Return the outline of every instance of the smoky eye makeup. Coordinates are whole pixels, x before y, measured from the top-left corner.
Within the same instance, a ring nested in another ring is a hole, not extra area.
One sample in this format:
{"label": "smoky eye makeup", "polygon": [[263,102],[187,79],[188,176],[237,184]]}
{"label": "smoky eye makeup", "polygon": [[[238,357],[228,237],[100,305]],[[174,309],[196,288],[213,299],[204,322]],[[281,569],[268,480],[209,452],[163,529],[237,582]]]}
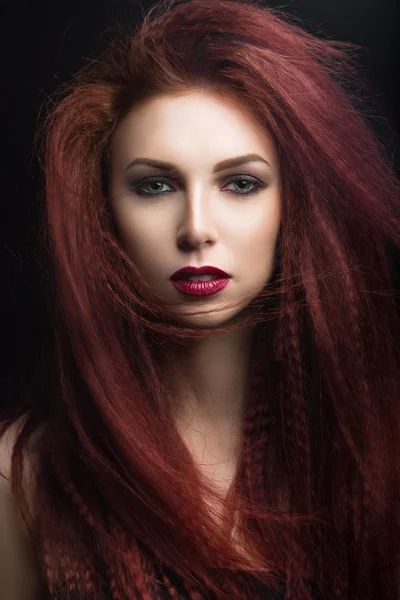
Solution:
{"label": "smoky eye makeup", "polygon": [[[184,177],[176,170],[168,170],[146,169],[134,169],[128,170],[124,178],[127,186],[131,189],[139,182],[150,181],[170,181],[179,186],[185,186]],[[257,168],[248,169],[240,167],[232,168],[225,174],[218,177],[218,184],[222,185],[226,182],[236,178],[250,179],[263,185],[268,186],[272,184],[274,179],[274,175],[269,167],[267,171]]]}
{"label": "smoky eye makeup", "polygon": [[[144,197],[160,197],[174,192],[181,184],[179,178],[153,175],[148,176],[130,177],[128,181],[128,186],[137,196]],[[269,183],[266,181],[248,173],[227,175],[220,182],[225,193],[233,194],[235,196],[251,196],[256,194],[262,189],[268,187]],[[165,186],[171,189],[160,189],[160,186]],[[153,186],[152,190],[149,189]]]}

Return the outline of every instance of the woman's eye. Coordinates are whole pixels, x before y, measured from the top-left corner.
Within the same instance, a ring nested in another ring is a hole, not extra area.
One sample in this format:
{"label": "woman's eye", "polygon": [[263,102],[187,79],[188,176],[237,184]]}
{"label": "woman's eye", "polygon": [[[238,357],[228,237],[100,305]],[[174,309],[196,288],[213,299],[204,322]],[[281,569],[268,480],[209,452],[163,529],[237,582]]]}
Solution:
{"label": "woman's eye", "polygon": [[[230,183],[232,183],[236,186],[238,186],[239,192],[232,192],[241,195],[248,195],[256,193],[260,188],[266,187],[264,183],[257,179],[252,177],[244,176],[238,176],[230,180]],[[244,183],[244,189],[242,186]]]}
{"label": "woman's eye", "polygon": [[[148,178],[143,178],[139,180],[128,180],[129,187],[134,190],[137,195],[142,196],[158,196],[165,195],[169,191],[160,191],[160,186],[169,185],[169,180],[162,177],[152,177]],[[266,187],[265,184],[256,178],[245,175],[238,175],[228,181],[228,185],[232,184],[236,187],[236,191],[232,190],[228,190],[232,193],[238,195],[248,195],[256,193],[261,188]],[[149,191],[142,191],[147,187],[148,190],[151,185],[153,189]],[[178,181],[174,180],[175,184],[179,183]]]}

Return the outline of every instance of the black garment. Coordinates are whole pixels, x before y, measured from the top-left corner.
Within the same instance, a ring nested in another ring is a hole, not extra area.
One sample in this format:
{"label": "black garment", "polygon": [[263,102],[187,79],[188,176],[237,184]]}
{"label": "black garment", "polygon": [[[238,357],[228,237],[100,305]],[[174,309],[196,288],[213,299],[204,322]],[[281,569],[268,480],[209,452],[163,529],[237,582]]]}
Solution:
{"label": "black garment", "polygon": [[[255,579],[254,585],[257,592],[259,600],[285,600],[286,596],[285,589],[278,591],[274,590],[265,584],[256,580]],[[182,581],[178,577],[177,575],[168,570],[168,574],[172,582],[176,587],[180,600],[190,600]],[[40,599],[41,600],[63,600],[65,597],[65,591],[52,596],[47,587]],[[316,585],[313,581],[309,581],[312,591],[314,600],[322,600],[322,597]],[[165,587],[162,587],[156,600],[171,600],[170,596]],[[108,588],[104,595],[104,600],[112,600],[111,593]],[[206,600],[219,600],[215,597],[210,595]]]}
{"label": "black garment", "polygon": [[[285,600],[285,590],[278,592],[272,589],[268,586],[257,580],[254,580],[254,586],[259,596],[258,595],[259,600]],[[181,600],[191,600],[187,594],[184,586],[182,582],[175,573],[172,573],[168,568],[168,575],[173,583],[176,587]],[[165,588],[163,588],[162,596],[162,600],[170,600],[170,596]],[[218,600],[214,593],[207,596],[207,600]],[[249,573],[249,577],[253,576]]]}
{"label": "black garment", "polygon": [[[253,581],[259,600],[285,600],[286,596],[286,590],[285,586],[281,591],[276,591],[269,586],[255,579]],[[181,581],[179,580],[177,576],[172,574],[172,572],[168,571],[169,576],[174,585],[176,585],[180,600],[190,600]],[[322,600],[322,597],[315,582],[309,580],[308,582],[310,586],[314,600]],[[162,600],[170,600],[170,597],[166,591],[162,596]],[[206,600],[218,600],[215,595],[211,596]],[[252,576],[249,572],[249,577],[253,577]]]}

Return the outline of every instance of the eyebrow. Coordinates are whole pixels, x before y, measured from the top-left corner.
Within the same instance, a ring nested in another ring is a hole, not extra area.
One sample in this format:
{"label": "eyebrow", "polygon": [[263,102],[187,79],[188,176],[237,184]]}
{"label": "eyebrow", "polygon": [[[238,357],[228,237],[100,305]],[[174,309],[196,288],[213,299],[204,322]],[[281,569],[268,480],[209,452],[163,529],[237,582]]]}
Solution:
{"label": "eyebrow", "polygon": [[[250,162],[261,161],[271,166],[267,160],[256,154],[249,154],[224,160],[216,164],[213,170],[214,173],[224,170],[228,168],[244,164]],[[171,163],[145,158],[137,158],[130,163],[126,168],[126,170],[137,164],[147,165],[168,171],[177,171],[176,166]]]}

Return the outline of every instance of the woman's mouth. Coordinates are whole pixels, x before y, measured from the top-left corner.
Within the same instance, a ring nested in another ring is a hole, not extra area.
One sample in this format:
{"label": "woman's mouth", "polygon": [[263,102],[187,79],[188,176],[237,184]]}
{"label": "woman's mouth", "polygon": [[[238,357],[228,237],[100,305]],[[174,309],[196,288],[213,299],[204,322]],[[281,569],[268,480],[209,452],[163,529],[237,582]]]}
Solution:
{"label": "woman's mouth", "polygon": [[212,295],[224,289],[229,283],[230,277],[226,272],[216,267],[210,266],[195,267],[191,266],[187,266],[175,272],[170,279],[172,285],[179,291],[187,295],[196,296],[201,296]]}
{"label": "woman's mouth", "polygon": [[179,291],[186,295],[195,296],[206,296],[215,294],[223,289],[228,285],[230,278],[228,277],[215,277],[209,276],[195,277],[185,280],[171,280],[171,284]]}

